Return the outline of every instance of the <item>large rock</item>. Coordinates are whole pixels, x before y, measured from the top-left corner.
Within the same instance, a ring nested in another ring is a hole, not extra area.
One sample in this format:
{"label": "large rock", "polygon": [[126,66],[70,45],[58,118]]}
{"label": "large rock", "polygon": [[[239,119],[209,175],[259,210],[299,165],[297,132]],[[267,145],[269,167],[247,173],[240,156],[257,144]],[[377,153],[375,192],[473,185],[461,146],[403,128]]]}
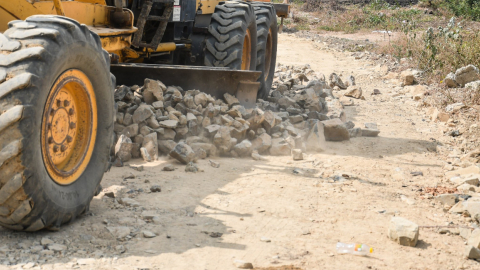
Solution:
{"label": "large rock", "polygon": [[231,148],[232,147],[231,142],[232,136],[231,138],[230,128],[226,126],[221,126],[216,133],[213,139],[214,144],[218,147],[229,151]]}
{"label": "large rock", "polygon": [[156,101],[163,101],[163,93],[166,89],[165,85],[162,83],[158,81],[147,79],[145,79],[144,85],[143,96],[145,103],[150,104],[151,104]]}
{"label": "large rock", "polygon": [[156,131],[145,136],[142,144],[142,147],[146,149],[153,161],[158,159],[158,148],[157,135]]}
{"label": "large rock", "polygon": [[354,85],[355,86],[350,86],[347,88],[347,92],[343,95],[347,97],[352,97],[357,99],[361,99],[363,94],[361,87]]}
{"label": "large rock", "polygon": [[398,217],[392,217],[389,227],[388,232],[388,236],[391,240],[395,241],[401,245],[414,247],[417,243],[419,235],[419,229],[418,225],[404,218]]}
{"label": "large rock", "polygon": [[212,157],[217,155],[217,149],[215,145],[208,143],[197,142],[189,144],[194,151],[196,153],[202,151],[199,149],[202,149],[206,152],[207,156]]}
{"label": "large rock", "polygon": [[243,157],[251,155],[252,151],[252,143],[248,140],[246,139],[241,142],[237,144],[233,147],[233,150],[241,157]]}
{"label": "large rock", "polygon": [[468,66],[458,69],[455,73],[455,80],[459,85],[463,87],[466,84],[475,81],[480,80],[480,78],[479,69],[473,65],[468,65]]}
{"label": "large rock", "polygon": [[291,154],[291,145],[283,139],[282,138],[272,139],[272,145],[269,150],[270,154],[270,155],[279,156],[287,156]]}
{"label": "large rock", "polygon": [[176,159],[182,163],[184,164],[188,164],[190,162],[195,161],[196,156],[195,153],[192,148],[188,145],[180,141],[170,153],[170,156]]}
{"label": "large rock", "polygon": [[324,131],[325,139],[328,141],[340,141],[349,140],[349,134],[348,130],[340,119],[336,118],[334,119],[326,120],[321,122],[324,126]]}
{"label": "large rock", "polygon": [[305,144],[307,151],[315,151],[317,152],[324,151],[326,147],[326,143],[324,127],[323,123],[317,121],[310,129],[308,134],[307,135],[306,139]]}
{"label": "large rock", "polygon": [[171,140],[159,140],[157,141],[158,145],[159,152],[166,155],[170,153],[175,147],[177,144],[175,141]]}
{"label": "large rock", "polygon": [[162,121],[158,123],[160,127],[173,129],[177,127],[179,123],[178,121],[174,120],[165,120],[163,121]]}
{"label": "large rock", "polygon": [[138,124],[131,124],[123,129],[121,133],[122,134],[130,138],[137,136],[139,131],[139,128]]}
{"label": "large rock", "polygon": [[264,133],[260,135],[252,141],[252,146],[253,150],[257,150],[260,153],[266,152],[272,145],[272,140],[270,135],[266,133]]}
{"label": "large rock", "polygon": [[456,81],[455,73],[451,72],[453,73],[449,73],[444,80],[445,84],[450,88],[454,88],[458,87],[458,83]]}
{"label": "large rock", "polygon": [[469,245],[468,244],[465,248],[464,252],[464,256],[470,259],[476,259],[474,260],[480,259],[480,249]]}
{"label": "large rock", "polygon": [[306,98],[304,107],[305,109],[309,109],[311,111],[316,111],[321,112],[323,109],[323,105],[319,97],[315,91],[315,90],[311,88],[304,89]]}
{"label": "large rock", "polygon": [[329,79],[330,87],[332,88],[336,86],[337,86],[341,89],[347,89],[347,88],[343,82],[340,78],[336,73],[332,73],[329,77]]}
{"label": "large rock", "polygon": [[143,104],[136,109],[132,117],[133,122],[137,124],[146,120],[152,116],[154,114],[151,109],[149,105]]}
{"label": "large rock", "polygon": [[119,138],[115,146],[115,153],[116,157],[120,159],[123,162],[129,161],[132,157],[132,148],[133,144],[131,139],[126,136],[122,134]]}
{"label": "large rock", "polygon": [[224,98],[226,102],[229,106],[230,107],[234,105],[238,105],[239,104],[239,100],[234,96],[231,95],[227,93],[225,93],[224,96]]}

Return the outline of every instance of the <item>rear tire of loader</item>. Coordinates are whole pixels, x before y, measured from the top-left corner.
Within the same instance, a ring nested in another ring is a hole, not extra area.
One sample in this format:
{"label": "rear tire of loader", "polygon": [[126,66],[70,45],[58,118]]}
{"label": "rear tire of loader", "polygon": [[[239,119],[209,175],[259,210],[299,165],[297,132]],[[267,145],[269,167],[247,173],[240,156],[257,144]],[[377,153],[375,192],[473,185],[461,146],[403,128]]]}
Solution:
{"label": "rear tire of loader", "polygon": [[256,70],[257,49],[257,31],[254,11],[250,3],[229,1],[224,4],[217,5],[211,19],[206,40],[205,56],[204,61],[205,66],[220,67],[227,67],[237,70]]}
{"label": "rear tire of loader", "polygon": [[275,71],[277,50],[278,34],[277,19],[276,12],[273,5],[260,2],[253,2],[252,4],[254,8],[256,17],[257,27],[257,66],[256,70],[262,72],[260,79],[260,88],[256,97],[266,100],[268,97],[273,81]]}
{"label": "rear tire of loader", "polygon": [[0,38],[0,221],[0,225],[16,230],[35,231],[46,228],[54,230],[64,223],[72,221],[79,215],[86,211],[103,176],[109,157],[109,152],[112,141],[114,110],[113,88],[115,79],[109,72],[110,60],[108,53],[102,49],[100,38],[86,27],[73,20],[64,17],[39,15],[27,18],[26,21],[14,21],[9,23],[9,28]]}

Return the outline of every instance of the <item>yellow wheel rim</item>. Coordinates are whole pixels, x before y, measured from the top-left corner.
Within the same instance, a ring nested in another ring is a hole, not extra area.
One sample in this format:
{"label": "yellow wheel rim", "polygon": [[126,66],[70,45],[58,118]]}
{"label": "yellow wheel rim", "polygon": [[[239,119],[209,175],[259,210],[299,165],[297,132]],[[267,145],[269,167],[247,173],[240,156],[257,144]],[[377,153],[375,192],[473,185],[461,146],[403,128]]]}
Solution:
{"label": "yellow wheel rim", "polygon": [[56,183],[63,185],[67,185],[76,181],[85,170],[91,158],[95,144],[97,129],[97,114],[96,99],[92,84],[86,75],[81,70],[73,69],[65,72],[56,80],[49,94],[43,115],[41,137],[42,152],[44,163],[49,174]]}
{"label": "yellow wheel rim", "polygon": [[271,62],[273,49],[272,33],[270,28],[268,35],[266,44],[265,59],[265,77],[267,77],[269,73],[270,69]]}
{"label": "yellow wheel rim", "polygon": [[251,36],[250,31],[248,28],[243,43],[242,60],[241,69],[244,70],[248,70],[250,69],[251,57],[251,49],[252,51],[251,44]]}

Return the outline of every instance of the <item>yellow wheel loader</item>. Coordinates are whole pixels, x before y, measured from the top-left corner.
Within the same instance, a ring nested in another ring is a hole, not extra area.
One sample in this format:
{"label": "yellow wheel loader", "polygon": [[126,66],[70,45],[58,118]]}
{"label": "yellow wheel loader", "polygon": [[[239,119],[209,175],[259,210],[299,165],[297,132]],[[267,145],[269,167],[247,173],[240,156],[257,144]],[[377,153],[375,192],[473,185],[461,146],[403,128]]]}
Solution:
{"label": "yellow wheel loader", "polygon": [[246,106],[254,104],[257,98],[266,98],[271,87],[276,59],[277,33],[277,15],[284,18],[288,13],[288,5],[259,2],[204,0],[74,0],[67,1],[22,0],[0,0],[0,225],[15,230],[36,231],[44,228],[54,230],[86,211],[109,164],[109,156],[112,143],[115,113],[114,90],[116,84],[142,84],[145,78],[159,79],[168,85],[176,85],[188,89],[199,89],[220,98],[226,92],[237,96]]}

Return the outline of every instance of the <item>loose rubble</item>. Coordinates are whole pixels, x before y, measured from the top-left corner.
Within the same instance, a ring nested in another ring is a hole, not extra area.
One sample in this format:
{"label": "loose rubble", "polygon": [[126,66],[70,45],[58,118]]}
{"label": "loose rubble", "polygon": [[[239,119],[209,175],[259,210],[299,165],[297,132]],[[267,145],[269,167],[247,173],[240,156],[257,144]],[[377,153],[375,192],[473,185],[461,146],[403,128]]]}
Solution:
{"label": "loose rubble", "polygon": [[[118,109],[115,130],[116,143],[112,153],[115,157],[115,166],[122,166],[131,159],[140,157],[147,162],[155,161],[159,155],[168,155],[183,164],[188,164],[197,160],[215,156],[246,157],[261,159],[259,154],[282,155],[292,155],[292,149],[301,149],[311,151],[322,151],[326,148],[325,141],[342,141],[359,136],[377,136],[379,131],[368,129],[352,131],[345,126],[346,116],[342,104],[349,106],[355,105],[346,96],[364,100],[361,87],[356,85],[354,76],[349,76],[344,83],[339,75],[332,73],[327,83],[324,75],[316,74],[309,65],[297,66],[286,66],[279,64],[276,72],[272,90],[267,100],[258,100],[255,108],[248,109],[240,105],[237,98],[227,93],[220,100],[197,90],[188,90],[173,86],[166,86],[160,81],[146,79],[144,86],[120,86],[116,89],[115,96]],[[335,87],[348,90],[344,98],[339,101],[331,93]],[[295,154],[294,158],[300,158],[300,154]]]}

